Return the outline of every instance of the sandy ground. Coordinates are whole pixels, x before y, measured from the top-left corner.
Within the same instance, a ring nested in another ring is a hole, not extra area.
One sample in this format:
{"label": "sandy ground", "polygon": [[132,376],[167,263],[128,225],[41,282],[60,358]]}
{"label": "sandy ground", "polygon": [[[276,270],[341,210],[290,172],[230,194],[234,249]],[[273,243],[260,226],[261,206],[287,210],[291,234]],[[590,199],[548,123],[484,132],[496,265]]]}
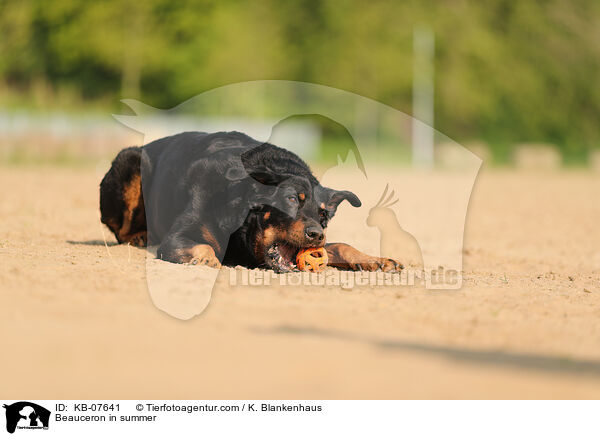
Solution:
{"label": "sandy ground", "polygon": [[474,190],[465,233],[464,287],[457,291],[433,291],[417,288],[374,287],[336,288],[287,286],[229,286],[229,270],[221,271],[210,305],[202,315],[186,322],[171,317],[153,306],[147,289],[145,250],[116,245],[107,231],[108,247],[104,243],[97,204],[99,176],[93,169],[2,167],[0,173],[0,334],[2,348],[0,398],[62,398],[99,399],[169,398],[173,399],[272,398],[334,399],[355,398],[600,398],[600,285],[600,176],[574,172],[531,174],[482,170]]}

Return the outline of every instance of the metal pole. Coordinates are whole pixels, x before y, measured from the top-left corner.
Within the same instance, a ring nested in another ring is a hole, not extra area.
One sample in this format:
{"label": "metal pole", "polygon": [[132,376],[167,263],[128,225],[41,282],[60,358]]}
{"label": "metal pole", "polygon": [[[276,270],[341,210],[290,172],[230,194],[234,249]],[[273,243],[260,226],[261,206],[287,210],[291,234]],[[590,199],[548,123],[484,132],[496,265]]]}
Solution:
{"label": "metal pole", "polygon": [[434,55],[435,45],[434,34],[431,28],[422,26],[413,29],[413,48],[414,52],[413,71],[413,103],[412,136],[413,165],[425,168],[432,168],[434,163]]}

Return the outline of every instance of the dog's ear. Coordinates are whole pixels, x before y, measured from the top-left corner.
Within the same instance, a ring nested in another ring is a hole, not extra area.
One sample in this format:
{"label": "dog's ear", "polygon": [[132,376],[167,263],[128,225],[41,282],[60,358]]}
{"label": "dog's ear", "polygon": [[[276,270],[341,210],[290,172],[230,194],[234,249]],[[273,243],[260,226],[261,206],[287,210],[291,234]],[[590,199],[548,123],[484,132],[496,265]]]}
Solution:
{"label": "dog's ear", "polygon": [[315,187],[315,197],[320,206],[325,208],[328,212],[331,219],[337,211],[337,208],[342,201],[347,200],[353,207],[360,207],[362,204],[359,198],[355,194],[350,191],[344,190],[340,191],[320,186]]}
{"label": "dog's ear", "polygon": [[262,166],[260,167],[255,167],[247,170],[249,175],[254,179],[262,184],[269,185],[277,185],[291,176],[288,174],[283,174],[275,172],[267,167]]}
{"label": "dog's ear", "polygon": [[328,202],[328,206],[337,208],[337,207],[342,201],[346,200],[354,207],[360,207],[362,204],[359,198],[355,194],[350,191],[345,190],[341,191],[332,190],[332,194]]}

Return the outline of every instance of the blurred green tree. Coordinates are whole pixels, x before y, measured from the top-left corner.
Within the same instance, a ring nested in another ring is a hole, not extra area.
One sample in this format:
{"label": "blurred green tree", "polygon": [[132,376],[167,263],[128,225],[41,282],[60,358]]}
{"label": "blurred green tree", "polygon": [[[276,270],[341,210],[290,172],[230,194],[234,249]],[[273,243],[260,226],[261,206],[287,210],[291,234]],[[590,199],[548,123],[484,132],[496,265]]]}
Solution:
{"label": "blurred green tree", "polygon": [[[409,2],[308,0],[245,2],[234,0],[187,0],[176,2],[165,0],[105,0],[91,3],[83,0],[0,0],[0,97],[4,107],[14,103],[58,109],[68,106],[61,96],[72,96],[76,110],[89,104],[115,108],[120,97],[139,98],[147,103],[164,108],[171,107],[203,91],[229,83],[261,79],[282,79],[308,81],[341,88],[378,100],[410,114],[411,106],[412,60],[412,31],[415,24],[427,24],[434,29],[436,41],[435,70],[436,103],[435,110],[436,128],[457,141],[486,140],[499,156],[516,142],[549,142],[557,145],[568,159],[576,159],[592,147],[600,145],[600,88],[595,84],[600,68],[600,3],[596,0],[488,0],[482,1],[460,0]],[[39,89],[45,89],[45,99],[38,98]]]}

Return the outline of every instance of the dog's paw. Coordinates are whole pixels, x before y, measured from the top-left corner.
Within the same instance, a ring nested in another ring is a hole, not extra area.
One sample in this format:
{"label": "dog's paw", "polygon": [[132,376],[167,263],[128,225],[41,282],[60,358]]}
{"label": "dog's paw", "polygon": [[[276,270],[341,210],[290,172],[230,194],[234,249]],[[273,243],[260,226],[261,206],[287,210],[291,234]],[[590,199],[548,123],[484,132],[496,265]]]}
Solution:
{"label": "dog's paw", "polygon": [[385,272],[399,272],[403,270],[405,266],[401,263],[393,259],[389,258],[379,258],[380,266],[381,270]]}
{"label": "dog's paw", "polygon": [[188,263],[192,265],[203,265],[208,266],[214,268],[220,268],[221,264],[219,260],[216,256],[214,251],[212,247],[208,245],[203,244],[193,247],[191,251],[193,255],[191,259]]}
{"label": "dog's paw", "polygon": [[145,247],[147,244],[147,232],[140,232],[135,234],[129,239],[128,243],[133,246],[141,247]]}
{"label": "dog's paw", "polygon": [[401,263],[389,258],[384,258],[369,256],[364,256],[359,259],[355,259],[355,261],[347,263],[350,268],[355,271],[376,271],[380,270],[386,272],[399,272],[405,268]]}
{"label": "dog's paw", "polygon": [[214,256],[207,256],[205,257],[199,257],[193,258],[189,264],[194,265],[205,265],[214,268],[220,268],[221,264],[218,259]]}

